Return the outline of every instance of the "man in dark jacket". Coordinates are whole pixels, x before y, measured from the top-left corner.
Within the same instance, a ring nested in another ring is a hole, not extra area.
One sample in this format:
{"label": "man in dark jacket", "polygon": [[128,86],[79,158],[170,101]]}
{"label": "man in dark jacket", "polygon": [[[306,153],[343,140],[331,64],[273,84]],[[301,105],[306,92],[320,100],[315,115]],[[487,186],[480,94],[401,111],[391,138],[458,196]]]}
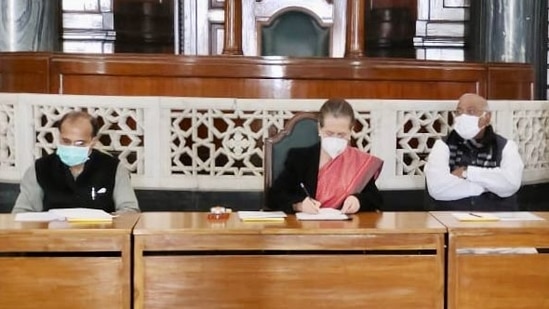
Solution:
{"label": "man in dark jacket", "polygon": [[430,153],[425,169],[426,180],[429,195],[435,200],[435,210],[480,210],[489,211],[518,210],[516,194],[520,187],[523,169],[523,163],[516,143],[495,133],[490,123],[491,117],[487,101],[483,98],[475,94],[464,94],[459,101],[455,114],[453,129],[448,136],[440,140],[436,141]]}
{"label": "man in dark jacket", "polygon": [[67,208],[80,207],[100,209],[111,212],[139,211],[137,199],[131,185],[129,172],[118,159],[93,148],[96,142],[99,129],[96,119],[86,112],[76,111],[64,115],[58,124],[59,132],[59,142],[56,152],[38,159],[25,173],[20,185],[20,193],[13,208],[12,213],[47,211],[54,208]]}

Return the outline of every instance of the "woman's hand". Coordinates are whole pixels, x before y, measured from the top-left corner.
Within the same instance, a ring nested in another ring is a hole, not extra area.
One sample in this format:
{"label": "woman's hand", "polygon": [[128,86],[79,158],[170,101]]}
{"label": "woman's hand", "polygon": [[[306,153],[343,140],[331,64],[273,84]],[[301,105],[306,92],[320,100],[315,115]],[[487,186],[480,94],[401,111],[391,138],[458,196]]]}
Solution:
{"label": "woman's hand", "polygon": [[321,204],[320,202],[314,199],[307,197],[302,201],[302,202],[294,204],[294,210],[297,212],[302,212],[314,214],[318,213],[320,208]]}
{"label": "woman's hand", "polygon": [[352,195],[349,195],[344,201],[343,205],[341,209],[341,212],[345,214],[352,214],[357,213],[360,209],[360,202],[356,196]]}

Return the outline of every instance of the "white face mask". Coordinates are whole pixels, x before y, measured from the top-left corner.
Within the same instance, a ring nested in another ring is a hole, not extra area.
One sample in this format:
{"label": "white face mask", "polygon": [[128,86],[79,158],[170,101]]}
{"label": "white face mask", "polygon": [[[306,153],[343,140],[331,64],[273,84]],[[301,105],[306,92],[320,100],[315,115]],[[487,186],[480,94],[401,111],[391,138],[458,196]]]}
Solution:
{"label": "white face mask", "polygon": [[337,137],[322,137],[321,144],[322,149],[333,159],[335,158],[344,151],[348,144],[348,141],[345,139]]}
{"label": "white face mask", "polygon": [[454,118],[454,129],[463,139],[468,140],[473,138],[479,133],[481,129],[479,126],[479,121],[480,117],[466,114],[461,115]]}

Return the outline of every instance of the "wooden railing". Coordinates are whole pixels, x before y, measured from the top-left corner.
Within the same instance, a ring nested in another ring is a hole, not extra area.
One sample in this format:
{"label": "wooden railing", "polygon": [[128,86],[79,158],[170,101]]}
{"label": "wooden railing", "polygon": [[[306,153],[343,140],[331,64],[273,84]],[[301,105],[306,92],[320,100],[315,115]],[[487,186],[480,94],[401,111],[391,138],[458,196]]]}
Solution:
{"label": "wooden railing", "polygon": [[96,55],[41,53],[0,53],[0,92],[113,95],[261,98],[324,98],[328,97],[398,99],[455,99],[465,92],[477,93],[491,99],[514,99],[533,100],[534,79],[532,67],[526,64],[490,64],[455,62],[358,58],[338,58],[320,59],[306,58],[219,56],[138,55],[130,54]]}

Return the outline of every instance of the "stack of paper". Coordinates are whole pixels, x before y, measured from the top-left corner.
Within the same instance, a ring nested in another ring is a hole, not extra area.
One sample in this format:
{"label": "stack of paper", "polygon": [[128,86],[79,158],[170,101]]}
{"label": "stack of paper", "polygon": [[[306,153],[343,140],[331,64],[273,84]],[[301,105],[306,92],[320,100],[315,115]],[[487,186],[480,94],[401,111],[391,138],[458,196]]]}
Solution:
{"label": "stack of paper", "polygon": [[277,222],[284,221],[287,216],[284,212],[280,211],[238,211],[238,215],[241,220],[249,222],[258,221],[273,221]]}
{"label": "stack of paper", "polygon": [[345,214],[344,214],[339,210],[331,208],[321,208],[317,214],[313,214],[307,213],[302,212],[296,213],[296,218],[299,220],[315,220],[319,221],[324,220],[347,220],[351,218]]}
{"label": "stack of paper", "polygon": [[114,216],[100,209],[80,208],[62,208],[58,209],[52,209],[47,212],[36,212],[18,213],[15,217],[15,221],[43,221],[65,220],[71,222],[111,222]]}
{"label": "stack of paper", "polygon": [[82,208],[60,208],[58,209],[52,209],[49,211],[61,217],[70,222],[91,222],[89,221],[98,222],[107,222],[112,221],[114,216],[100,209]]}
{"label": "stack of paper", "polygon": [[24,222],[46,222],[64,219],[50,212],[26,212],[24,213],[17,213],[15,216],[15,221]]}

